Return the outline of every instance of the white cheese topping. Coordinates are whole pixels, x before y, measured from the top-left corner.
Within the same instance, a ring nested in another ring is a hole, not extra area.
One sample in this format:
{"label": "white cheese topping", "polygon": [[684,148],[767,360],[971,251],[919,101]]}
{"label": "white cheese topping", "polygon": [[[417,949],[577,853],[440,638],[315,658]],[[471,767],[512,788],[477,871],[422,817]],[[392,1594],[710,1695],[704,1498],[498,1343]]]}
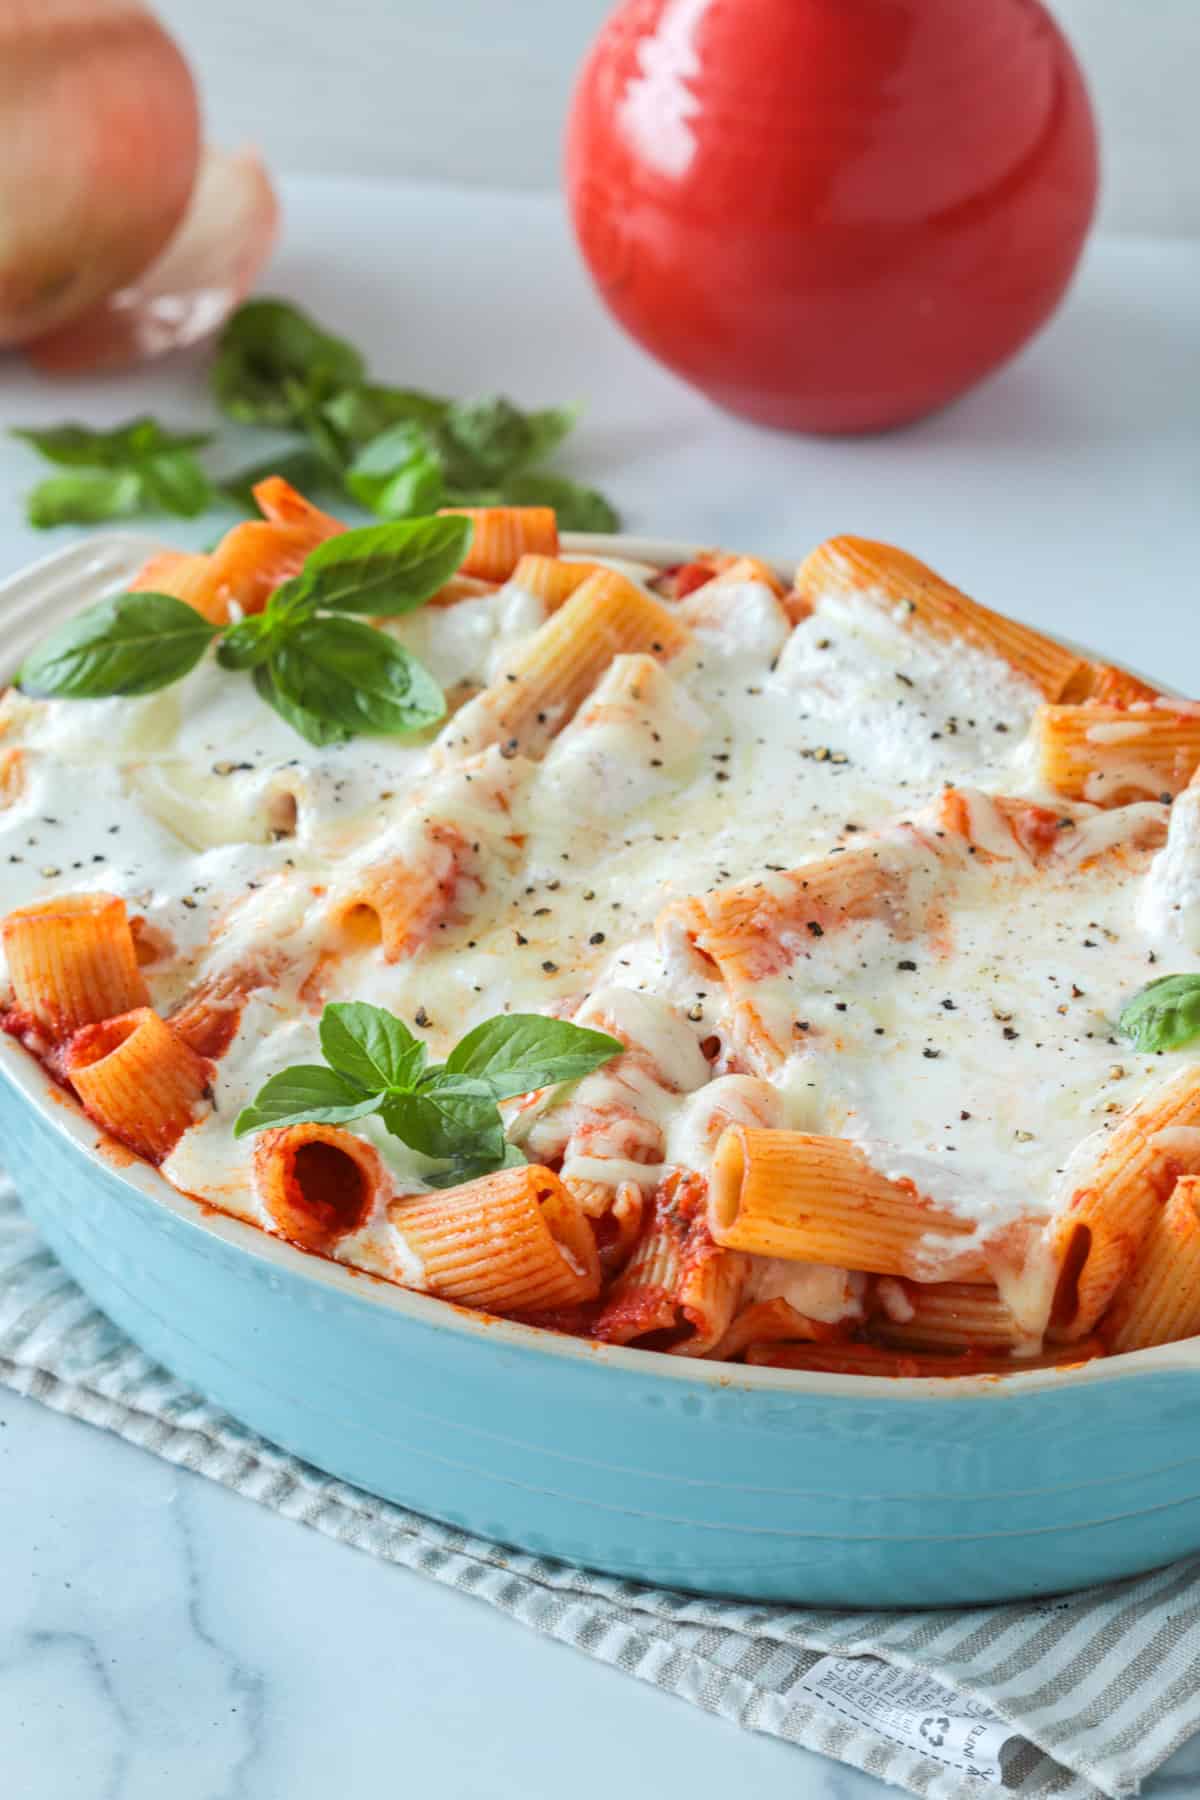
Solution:
{"label": "white cheese topping", "polygon": [[[670,1165],[705,1168],[723,1122],[784,1126],[851,1136],[886,1175],[906,1176],[941,1206],[991,1231],[1015,1217],[1043,1217],[1061,1202],[1068,1159],[1178,1064],[1178,1056],[1137,1056],[1113,1034],[1120,1005],[1155,974],[1200,968],[1200,790],[1177,802],[1168,842],[1151,862],[1147,820],[1163,808],[1071,809],[1073,842],[1048,873],[1021,867],[985,802],[973,803],[972,829],[983,854],[954,871],[953,908],[905,944],[884,921],[861,921],[808,941],[784,971],[757,985],[756,1005],[789,1052],[781,1067],[752,1071],[735,1055],[727,997],[670,938],[656,945],[653,922],[669,900],[792,868],[928,806],[946,784],[1020,795],[1037,792],[1025,739],[1039,693],[994,656],[922,638],[872,605],[829,598],[793,630],[766,588],[747,582],[666,670],[651,713],[573,722],[539,763],[498,758],[446,770],[423,741],[360,738],[340,748],[314,750],[211,658],[170,691],[140,700],[34,703],[12,694],[0,707],[0,751],[18,751],[21,772],[0,812],[0,912],[52,893],[112,890],[163,935],[164,954],[146,969],[154,1002],[164,1011],[218,969],[269,969],[218,1066],[214,1109],[179,1142],[165,1169],[179,1186],[263,1224],[247,1142],[231,1136],[236,1112],[276,1070],[319,1058],[315,1024],[323,1001],[361,997],[394,1010],[441,1056],[467,1028],[500,1011],[553,1011],[616,1030],[635,1050],[573,1088],[511,1110],[513,1138],[587,1180],[653,1182]],[[419,859],[432,827],[451,827],[468,847],[451,908],[417,953],[389,963],[368,943],[331,957],[331,919],[362,868]],[[461,703],[543,619],[542,604],[511,585],[494,595],[415,613],[390,625]],[[823,1318],[859,1308],[860,1290],[841,1273],[763,1263],[752,1290]],[[336,1254],[412,1285],[423,1275],[381,1209]],[[422,1189],[422,1160],[369,1120],[362,1123],[401,1193]]]}

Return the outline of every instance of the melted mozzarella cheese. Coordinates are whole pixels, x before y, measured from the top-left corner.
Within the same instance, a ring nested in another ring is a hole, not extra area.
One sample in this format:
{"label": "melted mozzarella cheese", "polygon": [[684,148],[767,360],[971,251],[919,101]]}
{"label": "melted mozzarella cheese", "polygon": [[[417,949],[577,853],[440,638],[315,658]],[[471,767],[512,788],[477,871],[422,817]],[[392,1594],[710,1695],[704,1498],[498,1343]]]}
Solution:
{"label": "melted mozzarella cheese", "polygon": [[[710,1057],[730,1036],[729,998],[653,922],[671,899],[790,868],[925,807],[947,783],[1016,794],[1037,792],[1026,736],[1039,693],[994,656],[922,638],[873,605],[831,597],[793,629],[765,586],[728,589],[721,612],[661,674],[650,711],[586,706],[537,763],[491,751],[481,764],[447,769],[432,740],[361,738],[336,748],[312,748],[211,658],[168,692],[138,700],[36,703],[11,694],[0,709],[0,742],[21,752],[22,777],[0,817],[0,911],[55,893],[92,888],[119,893],[171,946],[147,971],[154,1002],[165,1011],[205,976],[271,959],[275,980],[252,994],[217,1073],[214,1109],[183,1137],[165,1167],[178,1186],[263,1224],[248,1141],[232,1138],[235,1115],[274,1071],[318,1058],[318,1000],[365,998],[394,1010],[442,1057],[467,1028],[500,1011],[553,1011],[618,1030],[632,1054],[569,1090],[509,1108],[513,1138],[583,1178],[652,1184],[668,1166],[706,1167],[723,1122],[787,1126],[854,1137],[885,1174],[901,1176],[987,1233],[1009,1219],[1052,1212],[1081,1141],[1100,1137],[1177,1059],[1135,1055],[1113,1035],[1119,1005],[1155,973],[1200,967],[1200,792],[1181,799],[1159,856],[1119,853],[1144,838],[1146,808],[1073,809],[1081,852],[1047,879],[1022,879],[986,856],[955,877],[952,927],[899,951],[889,926],[869,921],[827,933],[762,988],[762,1006],[793,1050],[780,1067],[753,1075]],[[327,955],[338,897],[374,864],[419,859],[431,821],[453,827],[471,851],[470,879],[421,950],[389,964],[371,947]],[[459,701],[469,697],[543,618],[542,604],[512,585],[494,594],[389,622]],[[841,1273],[762,1261],[750,1291],[826,1319],[860,1308],[861,1286]],[[413,1286],[423,1277],[381,1209],[336,1254]],[[425,1162],[369,1120],[356,1124],[383,1156],[398,1193],[420,1191]],[[989,809],[979,806],[971,826],[986,849]]]}

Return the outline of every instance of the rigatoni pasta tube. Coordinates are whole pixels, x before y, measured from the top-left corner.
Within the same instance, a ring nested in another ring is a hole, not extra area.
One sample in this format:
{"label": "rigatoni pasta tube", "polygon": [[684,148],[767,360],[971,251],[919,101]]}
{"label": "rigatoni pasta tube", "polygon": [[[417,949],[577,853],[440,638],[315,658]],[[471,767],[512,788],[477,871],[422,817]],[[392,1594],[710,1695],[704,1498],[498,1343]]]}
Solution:
{"label": "rigatoni pasta tube", "polygon": [[203,1057],[216,1060],[224,1055],[236,1034],[246,1002],[250,995],[278,978],[285,964],[284,957],[266,954],[259,958],[247,958],[205,976],[185,994],[167,1019],[172,1030]]}
{"label": "rigatoni pasta tube", "polygon": [[888,1346],[921,1350],[942,1351],[966,1349],[985,1352],[1009,1351],[1025,1342],[1028,1337],[994,1286],[959,1282],[926,1283],[904,1282],[898,1295],[881,1294],[882,1309],[872,1320],[871,1333]]}
{"label": "rigatoni pasta tube", "polygon": [[653,1214],[623,1271],[607,1293],[605,1306],[593,1323],[591,1334],[607,1342],[626,1343],[653,1333],[670,1334],[662,1346],[677,1354],[704,1356],[725,1334],[738,1307],[748,1274],[747,1257],[714,1245],[704,1220],[704,1180],[696,1174],[673,1172],[656,1194]]}
{"label": "rigatoni pasta tube", "polygon": [[1150,1228],[1132,1272],[1122,1284],[1100,1330],[1112,1354],[1153,1346],[1200,1334],[1200,1176],[1184,1176],[1177,1181],[1170,1199]]}
{"label": "rigatoni pasta tube", "polygon": [[914,557],[892,546],[844,535],[821,544],[798,569],[795,582],[795,605],[809,611],[827,595],[857,596],[884,609],[905,628],[921,631],[943,642],[960,641],[998,657],[1040,689],[1047,700],[1057,700],[1085,666],[1080,656],[1030,627],[988,609],[967,597]]}
{"label": "rigatoni pasta tube", "polygon": [[33,1023],[57,1041],[81,1027],[147,1004],[148,991],[139,966],[124,901],[113,895],[93,893],[41,901],[7,914],[1,934],[17,1008],[29,1014]]}
{"label": "rigatoni pasta tube", "polygon": [[903,919],[906,870],[896,848],[890,842],[830,856],[803,865],[672,902],[659,917],[656,927],[661,934],[680,927],[702,954],[711,960],[731,987],[754,982],[787,968],[798,952],[797,946],[844,924],[870,918]]}
{"label": "rigatoni pasta tube", "polygon": [[213,577],[211,556],[204,553],[188,553],[168,551],[150,558],[129,585],[132,592],[145,591],[169,595],[191,606],[214,624],[226,623],[228,618],[228,598],[218,592]]}
{"label": "rigatoni pasta tube", "polygon": [[947,1278],[966,1279],[986,1273],[983,1253],[971,1243],[974,1227],[967,1221],[934,1208],[908,1182],[888,1180],[849,1140],[797,1132],[733,1127],[720,1138],[711,1168],[708,1219],[713,1238],[718,1244],[756,1254],[885,1274],[919,1276],[929,1270],[925,1241],[931,1233],[950,1241],[937,1250]]}
{"label": "rigatoni pasta tube", "polygon": [[299,573],[312,550],[327,539],[347,531],[345,524],[315,506],[282,478],[274,475],[257,484],[252,492],[264,517],[232,527],[209,555],[168,556],[152,559],[141,572],[134,586],[169,593],[195,608],[214,625],[228,621],[232,602],[244,613],[260,612],[276,587]]}
{"label": "rigatoni pasta tube", "polygon": [[592,1335],[603,1341],[624,1344],[652,1333],[669,1331],[677,1327],[680,1289],[688,1226],[657,1207],[623,1271],[606,1294],[603,1308],[592,1326]]}
{"label": "rigatoni pasta tube", "polygon": [[243,613],[260,612],[276,587],[299,573],[316,542],[310,531],[300,527],[278,525],[254,519],[233,527],[210,554],[178,555],[172,552],[149,560],[132,584],[133,591],[145,590],[170,594],[193,608],[215,626],[229,622],[231,606],[234,601]]}
{"label": "rigatoni pasta tube", "polygon": [[256,483],[252,489],[253,497],[263,516],[268,522],[305,531],[314,545],[346,532],[348,528],[345,523],[316,506],[281,476],[272,475]]}
{"label": "rigatoni pasta tube", "polygon": [[471,519],[474,529],[471,545],[461,567],[462,574],[503,582],[511,576],[522,556],[528,553],[555,556],[558,549],[557,521],[552,507],[453,507],[440,509],[441,513],[462,515]]}
{"label": "rigatoni pasta tube", "polygon": [[384,1180],[383,1167],[371,1144],[341,1127],[310,1121],[261,1133],[254,1148],[255,1185],[266,1211],[281,1235],[309,1250],[327,1250],[365,1223]]}
{"label": "rigatoni pasta tube", "polygon": [[159,1163],[194,1122],[209,1089],[212,1066],[179,1038],[151,1007],[141,1007],[122,1015],[80,1028],[67,1043],[62,1068],[90,1117],[141,1155]]}
{"label": "rigatoni pasta tube", "polygon": [[745,1287],[750,1267],[748,1257],[733,1251],[706,1244],[699,1254],[693,1253],[685,1265],[677,1296],[680,1311],[688,1329],[685,1336],[669,1347],[672,1354],[698,1357],[706,1355],[724,1337],[732,1322]]}
{"label": "rigatoni pasta tube", "polygon": [[706,1353],[711,1360],[733,1360],[750,1346],[786,1341],[843,1342],[849,1335],[849,1325],[816,1320],[801,1313],[781,1296],[768,1300],[754,1302],[735,1315],[724,1336]]}
{"label": "rigatoni pasta tube", "polygon": [[540,754],[569,720],[617,655],[641,652],[665,659],[675,655],[690,641],[690,633],[661,605],[616,571],[594,573],[516,652],[497,680],[463,708],[443,733],[441,746],[458,754],[474,752],[497,742],[509,753]]}
{"label": "rigatoni pasta tube", "polygon": [[574,1198],[550,1170],[533,1164],[493,1174],[442,1193],[390,1202],[388,1218],[424,1271],[424,1286],[443,1299],[501,1314],[547,1310],[593,1299],[600,1291],[600,1265],[590,1225]]}
{"label": "rigatoni pasta tube", "polygon": [[393,859],[364,868],[331,905],[330,920],[347,949],[380,948],[385,962],[395,962],[414,953],[452,910],[461,877],[471,852],[463,835],[449,823],[437,822],[426,829],[418,860]]}
{"label": "rigatoni pasta tube", "polygon": [[729,589],[754,584],[765,587],[779,600],[784,596],[784,586],[773,569],[756,558],[745,556],[732,559],[708,580],[690,589],[678,604],[678,616],[691,625],[718,625],[727,604]]}
{"label": "rigatoni pasta tube", "polygon": [[1059,1274],[1051,1314],[1051,1335],[1069,1340],[1092,1331],[1134,1265],[1155,1218],[1181,1175],[1200,1173],[1200,1066],[1185,1069],[1128,1111],[1096,1156],[1063,1210],[1047,1226],[1046,1245]]}
{"label": "rigatoni pasta tube", "polygon": [[1154,701],[1160,697],[1161,691],[1143,679],[1119,667],[1090,661],[1084,665],[1059,697],[1065,704],[1092,700],[1105,705],[1128,706],[1140,701]]}
{"label": "rigatoni pasta tube", "polygon": [[602,565],[583,561],[572,561],[542,554],[526,554],[521,556],[512,573],[511,580],[515,586],[543,601],[548,614],[566,602],[591,574],[600,572]]}
{"label": "rigatoni pasta tube", "polygon": [[1145,798],[1169,800],[1185,788],[1200,765],[1200,707],[1171,709],[1155,704],[1133,708],[1088,704],[1076,706],[1043,705],[1036,711],[1033,730],[1040,776],[1063,796],[1105,806],[1114,806]]}

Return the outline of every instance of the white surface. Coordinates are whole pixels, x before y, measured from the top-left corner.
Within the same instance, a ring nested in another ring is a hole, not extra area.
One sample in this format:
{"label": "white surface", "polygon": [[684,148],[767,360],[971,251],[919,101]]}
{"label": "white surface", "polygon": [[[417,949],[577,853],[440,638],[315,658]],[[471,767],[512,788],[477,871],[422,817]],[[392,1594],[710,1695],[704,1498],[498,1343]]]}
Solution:
{"label": "white surface", "polygon": [[[372,348],[381,373],[463,393],[498,385],[529,401],[585,397],[590,407],[571,460],[624,505],[629,527],[792,555],[834,529],[894,537],[978,594],[1200,693],[1200,426],[1192,367],[1200,294],[1200,245],[1099,242],[1068,308],[1024,358],[958,407],[903,435],[828,444],[765,434],[719,415],[626,344],[588,293],[550,198],[479,196],[309,181],[291,186],[287,237],[270,285],[295,295]],[[11,1800],[369,1800],[398,1788],[450,1800],[608,1800],[615,1782],[626,1800],[685,1792],[695,1800],[768,1791],[857,1800],[884,1793],[875,1783],[789,1747],[745,1735],[531,1635],[472,1601],[368,1561],[118,1443],[0,1393],[0,1789]],[[206,416],[193,360],[131,380],[52,386],[5,365],[4,422],[118,418],[152,407],[175,421]],[[65,541],[24,528],[14,494],[38,469],[22,446],[0,446],[0,571]],[[1200,1783],[1199,1744],[1148,1792],[1194,1796]],[[202,544],[213,529],[201,521],[176,535]]]}
{"label": "white surface", "polygon": [[[259,141],[278,170],[408,177],[547,188],[557,183],[563,122],[575,71],[613,0],[348,0],[298,8],[292,0],[157,0],[157,9],[185,50],[204,86],[210,129],[228,142]],[[1049,0],[1086,70],[1100,119],[1106,167],[1101,221],[1108,229],[1200,235],[1200,119],[1193,94],[1200,47],[1200,5],[1190,0]]]}

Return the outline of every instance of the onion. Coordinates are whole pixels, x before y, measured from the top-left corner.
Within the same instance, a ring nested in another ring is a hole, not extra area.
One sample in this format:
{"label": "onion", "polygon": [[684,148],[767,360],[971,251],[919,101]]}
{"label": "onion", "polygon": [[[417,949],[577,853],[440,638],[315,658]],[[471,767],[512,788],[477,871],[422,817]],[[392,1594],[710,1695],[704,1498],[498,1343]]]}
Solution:
{"label": "onion", "polygon": [[0,0],[0,346],[19,343],[63,325],[135,279],[159,253],[179,224],[191,194],[199,157],[199,110],[192,78],[178,49],[156,21],[134,0]]}
{"label": "onion", "polygon": [[217,330],[248,291],[274,243],[279,211],[270,181],[257,155],[250,149],[231,154],[206,150],[186,217],[164,252],[135,280],[59,330],[26,346],[30,359],[46,373],[73,373],[84,369],[115,368],[191,344]]}

